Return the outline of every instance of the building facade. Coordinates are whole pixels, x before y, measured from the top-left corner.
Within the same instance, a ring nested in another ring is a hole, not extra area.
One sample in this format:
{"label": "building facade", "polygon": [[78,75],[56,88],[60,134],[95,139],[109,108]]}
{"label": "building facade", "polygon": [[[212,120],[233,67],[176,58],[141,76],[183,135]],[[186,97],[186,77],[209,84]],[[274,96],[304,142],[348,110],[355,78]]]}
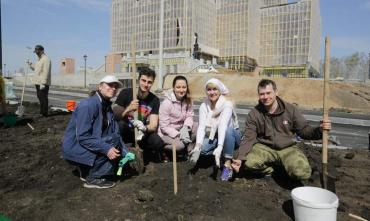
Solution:
{"label": "building facade", "polygon": [[[199,53],[200,60],[213,61],[239,71],[252,71],[257,65],[265,69],[261,74],[272,75],[286,75],[294,77],[306,77],[319,70],[320,50],[321,22],[319,0],[300,0],[291,4],[286,0],[164,0],[164,36],[163,43],[165,62],[168,65],[182,64],[188,62],[188,58],[196,57],[194,51]],[[160,1],[146,0],[135,1],[131,0],[112,0],[111,31],[111,53],[122,54],[122,69],[126,70],[130,61],[131,43],[134,39],[138,59],[155,68],[158,64],[160,19]],[[171,70],[176,71],[177,67]]]}

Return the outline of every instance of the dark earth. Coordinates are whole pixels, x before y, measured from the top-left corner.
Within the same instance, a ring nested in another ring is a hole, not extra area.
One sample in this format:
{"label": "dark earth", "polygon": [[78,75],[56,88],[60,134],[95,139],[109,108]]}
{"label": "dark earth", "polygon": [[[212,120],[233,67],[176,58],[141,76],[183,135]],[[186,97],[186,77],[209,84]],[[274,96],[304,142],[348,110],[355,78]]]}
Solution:
{"label": "dark earth", "polygon": [[[213,168],[206,163],[194,174],[188,173],[192,166],[185,161],[178,162],[178,194],[173,194],[173,174],[172,163],[149,163],[144,174],[138,176],[127,167],[124,175],[118,181],[114,188],[102,190],[83,188],[83,183],[76,174],[75,168],[62,160],[60,148],[64,131],[71,114],[56,111],[52,112],[49,118],[36,117],[38,106],[33,104],[25,104],[26,110],[24,118],[14,126],[6,128],[2,123],[0,127],[0,220],[53,220],[77,220],[106,221],[121,220],[125,221],[150,220],[294,220],[290,190],[299,184],[282,175],[275,175],[271,178],[258,178],[247,174],[239,175],[231,182],[222,182],[214,178]],[[370,153],[366,150],[337,150],[329,150],[329,172],[335,179],[336,193],[339,199],[338,220],[356,220],[347,215],[350,213],[370,220]],[[314,171],[313,178],[306,184],[320,187],[321,156],[320,150],[309,145],[299,144],[308,156]],[[14,112],[17,106],[10,106],[9,111]],[[27,121],[33,126],[34,130],[27,126]]]}

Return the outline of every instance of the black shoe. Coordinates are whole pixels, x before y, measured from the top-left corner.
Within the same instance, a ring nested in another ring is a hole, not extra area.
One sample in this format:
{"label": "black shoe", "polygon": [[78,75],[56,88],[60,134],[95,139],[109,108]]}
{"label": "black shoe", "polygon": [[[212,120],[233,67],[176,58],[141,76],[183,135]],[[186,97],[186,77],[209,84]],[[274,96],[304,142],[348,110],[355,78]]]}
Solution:
{"label": "black shoe", "polygon": [[86,178],[88,174],[89,170],[85,167],[79,166],[77,166],[77,170],[79,175],[80,180],[84,182],[86,182]]}
{"label": "black shoe", "polygon": [[115,186],[115,182],[109,181],[103,178],[97,178],[90,180],[86,180],[86,183],[84,185],[85,188],[93,188],[102,189],[111,188]]}

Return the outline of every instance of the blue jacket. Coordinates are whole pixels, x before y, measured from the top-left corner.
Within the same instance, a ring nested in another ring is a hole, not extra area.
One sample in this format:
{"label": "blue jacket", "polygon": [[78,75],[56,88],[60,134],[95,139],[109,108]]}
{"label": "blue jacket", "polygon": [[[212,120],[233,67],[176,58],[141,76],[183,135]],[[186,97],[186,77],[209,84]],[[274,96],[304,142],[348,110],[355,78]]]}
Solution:
{"label": "blue jacket", "polygon": [[97,92],[95,95],[80,102],[73,113],[66,129],[62,146],[62,153],[64,159],[86,165],[93,166],[97,154],[102,154],[106,155],[109,150],[112,146],[119,147],[123,157],[128,152],[120,136],[118,124],[113,118],[113,113],[110,107],[107,113],[108,126],[106,135],[103,138],[102,131],[102,123],[103,119],[101,98]]}

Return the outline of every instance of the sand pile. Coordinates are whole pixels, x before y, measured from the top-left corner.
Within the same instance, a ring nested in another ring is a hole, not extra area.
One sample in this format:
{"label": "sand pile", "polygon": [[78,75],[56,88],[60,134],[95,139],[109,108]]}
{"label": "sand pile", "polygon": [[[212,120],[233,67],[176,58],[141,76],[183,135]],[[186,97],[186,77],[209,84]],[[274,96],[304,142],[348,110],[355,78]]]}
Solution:
{"label": "sand pile", "polygon": [[[192,74],[187,76],[189,82],[192,95],[195,99],[200,99],[204,97],[204,84],[210,77],[216,77],[225,83],[229,88],[231,92],[230,96],[236,103],[241,104],[253,105],[257,103],[257,84],[263,78],[247,76],[242,74]],[[298,104],[302,109],[321,109],[323,105],[323,79],[301,79],[279,78],[272,78],[277,84],[279,96],[289,102]],[[370,113],[370,86],[362,84],[353,84],[342,82],[336,82],[332,81],[330,84],[330,106],[333,108],[350,112]],[[164,88],[171,88],[174,76],[169,75],[165,80]]]}

